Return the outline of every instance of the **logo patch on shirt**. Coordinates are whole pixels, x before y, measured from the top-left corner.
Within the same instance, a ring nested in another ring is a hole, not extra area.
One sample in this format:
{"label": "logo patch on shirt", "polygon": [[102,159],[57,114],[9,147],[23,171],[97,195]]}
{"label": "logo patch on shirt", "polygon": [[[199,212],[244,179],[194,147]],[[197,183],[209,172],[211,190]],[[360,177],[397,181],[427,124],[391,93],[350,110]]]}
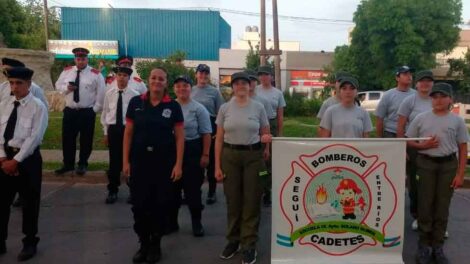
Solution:
{"label": "logo patch on shirt", "polygon": [[162,116],[166,118],[170,118],[171,116],[172,111],[169,109],[164,109],[162,113]]}

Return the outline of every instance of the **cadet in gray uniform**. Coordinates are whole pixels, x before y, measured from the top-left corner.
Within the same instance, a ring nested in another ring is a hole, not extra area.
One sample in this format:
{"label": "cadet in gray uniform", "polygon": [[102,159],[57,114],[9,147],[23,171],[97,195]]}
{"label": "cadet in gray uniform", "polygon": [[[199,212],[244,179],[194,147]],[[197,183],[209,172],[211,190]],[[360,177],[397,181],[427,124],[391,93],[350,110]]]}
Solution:
{"label": "cadet in gray uniform", "polygon": [[255,263],[257,255],[256,248],[261,210],[260,206],[261,202],[262,188],[260,169],[263,164],[263,155],[266,160],[269,156],[269,144],[262,146],[261,141],[261,136],[269,133],[269,123],[263,106],[258,102],[250,99],[249,94],[250,79],[246,73],[241,72],[233,74],[231,83],[235,94],[232,99],[222,106],[217,117],[216,158],[216,176],[218,180],[224,180],[224,190],[227,202],[227,217],[228,223],[226,236],[228,243],[220,257],[224,259],[230,259],[238,252],[240,245],[243,251],[242,264]]}
{"label": "cadet in gray uniform", "polygon": [[261,103],[264,107],[265,110],[268,117],[274,115],[274,113],[272,107],[270,103],[267,99],[256,94],[256,87],[258,83],[259,79],[258,80],[256,72],[250,70],[246,70],[245,73],[249,75],[250,81],[250,98]]}
{"label": "cadet in gray uniform", "polygon": [[340,71],[335,74],[335,95],[330,97],[323,102],[318,113],[317,114],[317,118],[322,119],[325,112],[330,106],[340,103],[340,84],[342,77],[350,76],[350,74],[342,71]]}
{"label": "cadet in gray uniform", "polygon": [[332,106],[327,109],[321,120],[320,126],[321,128],[320,137],[347,138],[357,138],[368,137],[370,132],[372,131],[372,124],[368,112],[355,104],[355,99],[357,95],[358,86],[358,81],[352,77],[343,77],[341,80],[339,85],[340,103]]}
{"label": "cadet in gray uniform", "polygon": [[197,237],[204,237],[204,230],[201,221],[201,216],[203,208],[201,200],[201,189],[204,179],[204,169],[209,165],[209,159],[211,140],[212,127],[211,126],[209,113],[204,106],[190,98],[191,90],[191,79],[187,76],[178,76],[174,82],[174,89],[178,102],[181,106],[184,118],[185,142],[185,148],[183,162],[183,175],[181,180],[174,183],[175,187],[175,206],[172,208],[170,216],[170,225],[173,225],[173,229],[178,226],[178,212],[181,205],[181,191],[184,190],[186,201],[191,215],[193,235]]}
{"label": "cadet in gray uniform", "polygon": [[408,145],[418,149],[417,165],[419,178],[418,183],[418,213],[419,235],[419,250],[417,256],[417,263],[422,264],[432,263],[432,257],[437,264],[450,263],[443,251],[444,238],[447,227],[450,203],[454,190],[463,186],[467,152],[467,144],[469,137],[467,128],[463,119],[450,111],[452,104],[452,86],[446,83],[438,83],[433,86],[431,94],[433,110],[419,114],[411,123],[405,136],[412,138],[433,136],[430,139],[418,142],[408,141]]}
{"label": "cadet in gray uniform", "polygon": [[210,205],[216,203],[216,181],[214,175],[214,139],[216,131],[216,127],[215,120],[220,107],[224,102],[224,100],[219,90],[209,84],[210,78],[210,67],[204,64],[199,64],[196,70],[196,74],[197,84],[192,88],[191,97],[194,100],[202,104],[208,111],[210,115],[211,122],[213,134],[213,138],[211,146],[210,154],[210,158],[209,165],[206,172],[209,185],[209,189],[207,198],[206,203]]}
{"label": "cadet in gray uniform", "polygon": [[396,137],[398,117],[398,108],[405,98],[415,93],[415,90],[411,89],[410,87],[412,83],[412,75],[413,69],[407,66],[402,66],[397,69],[396,73],[397,87],[389,90],[385,92],[378,105],[375,113],[376,117],[376,121],[377,137],[385,137],[392,138]]}
{"label": "cadet in gray uniform", "polygon": [[[432,88],[434,79],[432,71],[427,70],[416,73],[416,85],[417,93],[404,99],[399,108],[398,113],[397,137],[401,138],[404,137],[407,125],[414,120],[417,115],[424,112],[430,111],[432,108],[431,98],[429,94]],[[416,165],[417,150],[413,148],[407,148],[407,153],[408,157],[406,163],[406,168],[408,179],[408,191],[410,199],[410,212],[413,218],[415,219],[412,224],[412,229],[416,231],[418,229],[417,214],[417,188]]]}

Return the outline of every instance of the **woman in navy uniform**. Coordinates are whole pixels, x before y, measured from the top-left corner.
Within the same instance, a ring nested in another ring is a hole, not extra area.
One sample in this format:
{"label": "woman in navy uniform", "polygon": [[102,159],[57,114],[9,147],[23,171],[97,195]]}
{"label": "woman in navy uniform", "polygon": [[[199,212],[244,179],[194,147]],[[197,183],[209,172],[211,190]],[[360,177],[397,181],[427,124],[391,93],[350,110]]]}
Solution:
{"label": "woman in navy uniform", "polygon": [[140,240],[141,246],[133,258],[134,263],[154,263],[160,260],[161,255],[160,242],[169,214],[169,207],[173,202],[173,183],[181,178],[184,146],[184,138],[183,115],[180,105],[168,96],[167,79],[168,75],[164,68],[156,68],[151,71],[149,79],[149,91],[142,95],[132,98],[129,104],[126,116],[126,124],[123,148],[123,172],[128,177],[132,201],[132,210],[134,218],[134,229]]}
{"label": "woman in navy uniform", "polygon": [[193,235],[197,237],[204,237],[204,230],[201,221],[201,214],[203,207],[201,200],[201,189],[204,179],[204,169],[209,165],[209,155],[211,144],[211,138],[212,128],[209,113],[203,105],[191,99],[191,79],[187,76],[178,76],[174,82],[174,90],[177,97],[177,101],[181,105],[185,122],[184,121],[185,137],[185,148],[183,166],[183,176],[181,180],[175,183],[175,206],[172,210],[170,222],[174,231],[178,230],[178,213],[181,203],[181,190],[184,190],[186,201],[191,214]]}

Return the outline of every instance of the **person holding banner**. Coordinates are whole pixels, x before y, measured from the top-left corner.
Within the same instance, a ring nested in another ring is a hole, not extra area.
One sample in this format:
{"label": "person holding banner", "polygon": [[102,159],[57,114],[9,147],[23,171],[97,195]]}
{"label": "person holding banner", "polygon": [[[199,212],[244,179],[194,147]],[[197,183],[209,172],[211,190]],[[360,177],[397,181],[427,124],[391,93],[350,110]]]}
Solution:
{"label": "person holding banner", "polygon": [[443,247],[448,220],[450,203],[454,190],[463,185],[467,153],[467,144],[469,137],[467,128],[463,119],[450,111],[453,103],[452,96],[452,85],[445,83],[438,83],[433,86],[430,95],[432,99],[432,110],[419,114],[411,123],[406,133],[409,138],[418,138],[432,137],[428,139],[419,141],[407,141],[408,146],[418,149],[417,164],[417,172],[419,176],[418,185],[418,209],[419,247],[417,257],[417,263],[422,264],[432,263],[432,258],[438,264],[444,264],[449,262],[443,251]]}
{"label": "person holding banner", "polygon": [[234,97],[221,107],[216,120],[217,128],[215,151],[215,173],[216,179],[224,182],[224,190],[227,202],[227,213],[228,223],[226,236],[228,243],[219,258],[230,259],[238,252],[240,245],[243,251],[243,258],[242,263],[255,263],[257,255],[256,244],[258,237],[258,230],[260,219],[262,188],[261,177],[266,176],[259,172],[264,165],[264,160],[268,159],[270,155],[269,143],[262,147],[261,140],[263,135],[269,134],[269,122],[263,105],[249,98],[250,80],[249,75],[243,72],[239,72],[232,75],[231,85],[233,90]]}
{"label": "person holding banner", "polygon": [[395,76],[397,83],[397,87],[389,90],[385,92],[378,105],[375,113],[376,119],[376,123],[377,137],[392,138],[396,138],[398,117],[397,111],[400,105],[406,97],[414,94],[415,90],[410,88],[413,79],[412,74],[415,70],[407,66],[401,66],[395,71]]}
{"label": "person holding banner", "polygon": [[368,112],[355,104],[355,99],[357,95],[358,86],[358,81],[353,77],[342,77],[339,85],[340,103],[329,107],[324,114],[320,124],[320,137],[347,138],[364,138],[369,137],[369,134],[372,130],[372,124]]}
{"label": "person holding banner", "polygon": [[134,229],[139,238],[141,244],[140,248],[133,258],[133,263],[155,263],[161,259],[161,248],[160,243],[168,221],[170,207],[173,203],[173,183],[181,179],[184,147],[184,138],[183,115],[180,105],[169,97],[167,86],[168,74],[164,68],[156,68],[151,71],[149,79],[149,92],[134,97],[130,100],[127,111],[123,145],[123,171],[129,182],[130,191],[132,198],[132,210],[134,218]]}
{"label": "person holding banner", "polygon": [[[432,88],[434,79],[432,71],[428,70],[421,71],[416,74],[416,85],[417,93],[404,99],[399,108],[398,113],[397,136],[399,138],[403,138],[405,134],[407,125],[414,120],[414,119],[418,114],[432,110],[432,103],[429,94]],[[417,151],[413,148],[407,148],[407,155],[406,168],[408,179],[408,190],[410,201],[410,212],[414,220],[412,224],[412,230],[416,231],[418,229],[417,214],[417,192],[416,161]]]}
{"label": "person holding banner", "polygon": [[184,118],[185,142],[185,148],[183,162],[183,176],[181,180],[175,183],[175,206],[171,209],[170,218],[170,226],[174,226],[173,230],[179,229],[178,222],[178,214],[181,203],[181,191],[184,190],[187,205],[190,211],[192,223],[192,229],[194,237],[200,237],[204,236],[204,229],[201,223],[201,215],[203,208],[201,200],[201,187],[204,181],[204,169],[208,166],[211,142],[211,136],[212,130],[209,113],[204,106],[190,98],[191,90],[191,81],[189,77],[183,75],[176,78],[174,82],[174,89],[178,102],[181,106]]}

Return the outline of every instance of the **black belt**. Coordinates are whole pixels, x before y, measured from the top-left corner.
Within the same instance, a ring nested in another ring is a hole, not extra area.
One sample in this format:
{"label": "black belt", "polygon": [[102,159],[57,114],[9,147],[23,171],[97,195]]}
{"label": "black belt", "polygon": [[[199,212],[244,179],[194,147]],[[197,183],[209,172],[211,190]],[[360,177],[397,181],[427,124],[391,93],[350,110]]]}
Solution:
{"label": "black belt", "polygon": [[453,154],[446,156],[437,157],[431,156],[424,154],[418,154],[421,156],[426,159],[436,162],[446,162],[454,160],[456,158],[456,154],[454,152]]}
{"label": "black belt", "polygon": [[89,110],[87,111],[92,110],[93,110],[93,107],[83,108],[76,108],[68,107],[68,106],[65,108],[75,111],[82,111]]}
{"label": "black belt", "polygon": [[224,142],[224,147],[225,147],[236,150],[247,150],[251,151],[256,150],[260,150],[262,146],[260,142],[254,144],[248,145],[241,145],[229,144]]}

